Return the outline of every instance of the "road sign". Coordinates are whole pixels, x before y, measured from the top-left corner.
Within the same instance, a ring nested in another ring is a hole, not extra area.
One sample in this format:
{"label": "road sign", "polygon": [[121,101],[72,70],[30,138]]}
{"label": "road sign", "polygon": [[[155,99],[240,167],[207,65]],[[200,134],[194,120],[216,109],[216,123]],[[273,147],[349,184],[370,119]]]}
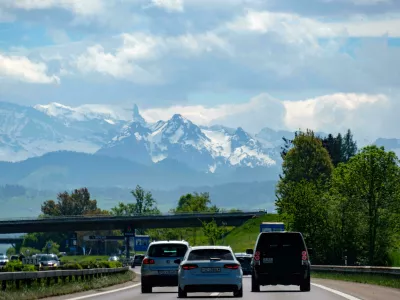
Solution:
{"label": "road sign", "polygon": [[150,243],[150,236],[146,235],[136,235],[134,239],[134,250],[136,251],[140,251],[142,252],[147,251],[149,243]]}
{"label": "road sign", "polygon": [[131,237],[135,236],[135,233],[132,227],[130,225],[126,227],[124,231],[124,236],[127,237]]}

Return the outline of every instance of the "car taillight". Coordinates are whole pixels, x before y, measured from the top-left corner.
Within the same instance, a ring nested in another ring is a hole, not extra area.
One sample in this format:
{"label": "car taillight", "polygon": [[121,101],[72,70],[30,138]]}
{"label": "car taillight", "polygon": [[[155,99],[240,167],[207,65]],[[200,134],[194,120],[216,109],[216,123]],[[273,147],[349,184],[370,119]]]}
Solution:
{"label": "car taillight", "polygon": [[237,269],[241,266],[237,264],[226,264],[225,266],[224,264],[224,268],[231,269]]}
{"label": "car taillight", "polygon": [[308,260],[308,258],[307,251],[302,251],[302,260],[304,261]]}
{"label": "car taillight", "polygon": [[153,259],[145,258],[142,263],[143,264],[154,264],[155,262]]}
{"label": "car taillight", "polygon": [[182,265],[182,269],[186,270],[190,270],[198,268],[198,266],[194,264],[185,264],[187,265]]}

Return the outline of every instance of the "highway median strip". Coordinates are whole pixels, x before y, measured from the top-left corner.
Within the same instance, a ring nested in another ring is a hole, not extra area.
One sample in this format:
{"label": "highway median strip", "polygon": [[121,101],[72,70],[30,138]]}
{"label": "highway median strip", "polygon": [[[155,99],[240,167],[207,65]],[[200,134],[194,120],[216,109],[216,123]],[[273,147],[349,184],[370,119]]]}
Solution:
{"label": "highway median strip", "polygon": [[30,287],[24,286],[18,290],[14,284],[7,289],[7,292],[0,292],[0,300],[24,300],[37,299],[55,296],[59,296],[107,287],[132,281],[136,278],[136,274],[129,270],[124,271],[126,272],[113,273],[101,277],[82,280],[74,277],[70,278],[66,282],[60,281],[57,282],[52,278],[48,284],[42,281],[40,282],[37,281],[32,283]]}

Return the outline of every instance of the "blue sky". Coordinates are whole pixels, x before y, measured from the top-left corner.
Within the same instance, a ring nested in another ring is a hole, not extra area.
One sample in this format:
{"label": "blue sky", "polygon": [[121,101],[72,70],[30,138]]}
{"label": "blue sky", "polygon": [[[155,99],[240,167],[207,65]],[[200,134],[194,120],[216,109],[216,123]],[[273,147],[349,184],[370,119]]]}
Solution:
{"label": "blue sky", "polygon": [[400,137],[398,128],[400,67],[400,1],[390,0],[129,0],[1,0],[0,5],[0,100],[29,105],[57,102],[72,106],[91,104],[139,105],[147,119],[167,118],[175,112],[182,113],[196,122],[205,124],[220,123],[231,126],[241,126],[253,132],[267,126],[277,129],[293,129],[308,127],[319,130],[332,131],[344,130],[349,127],[362,137]]}

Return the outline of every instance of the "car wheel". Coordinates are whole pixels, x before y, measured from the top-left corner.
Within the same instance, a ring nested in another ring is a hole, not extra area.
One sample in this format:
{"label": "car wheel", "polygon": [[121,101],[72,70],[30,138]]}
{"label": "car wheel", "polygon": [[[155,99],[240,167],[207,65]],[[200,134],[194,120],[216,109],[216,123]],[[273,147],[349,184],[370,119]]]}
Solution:
{"label": "car wheel", "polygon": [[186,292],[179,287],[178,288],[178,298],[186,298],[187,296],[187,292]]}
{"label": "car wheel", "polygon": [[300,285],[300,291],[305,292],[309,292],[311,289],[310,278],[307,278],[307,279],[303,281]]}
{"label": "car wheel", "polygon": [[142,283],[141,288],[141,292],[144,293],[152,293],[152,286],[147,285],[143,285]]}
{"label": "car wheel", "polygon": [[242,298],[243,296],[243,288],[242,286],[239,290],[234,292],[234,297],[238,298]]}
{"label": "car wheel", "polygon": [[260,286],[256,279],[255,278],[254,274],[252,274],[251,279],[251,292],[260,292]]}

